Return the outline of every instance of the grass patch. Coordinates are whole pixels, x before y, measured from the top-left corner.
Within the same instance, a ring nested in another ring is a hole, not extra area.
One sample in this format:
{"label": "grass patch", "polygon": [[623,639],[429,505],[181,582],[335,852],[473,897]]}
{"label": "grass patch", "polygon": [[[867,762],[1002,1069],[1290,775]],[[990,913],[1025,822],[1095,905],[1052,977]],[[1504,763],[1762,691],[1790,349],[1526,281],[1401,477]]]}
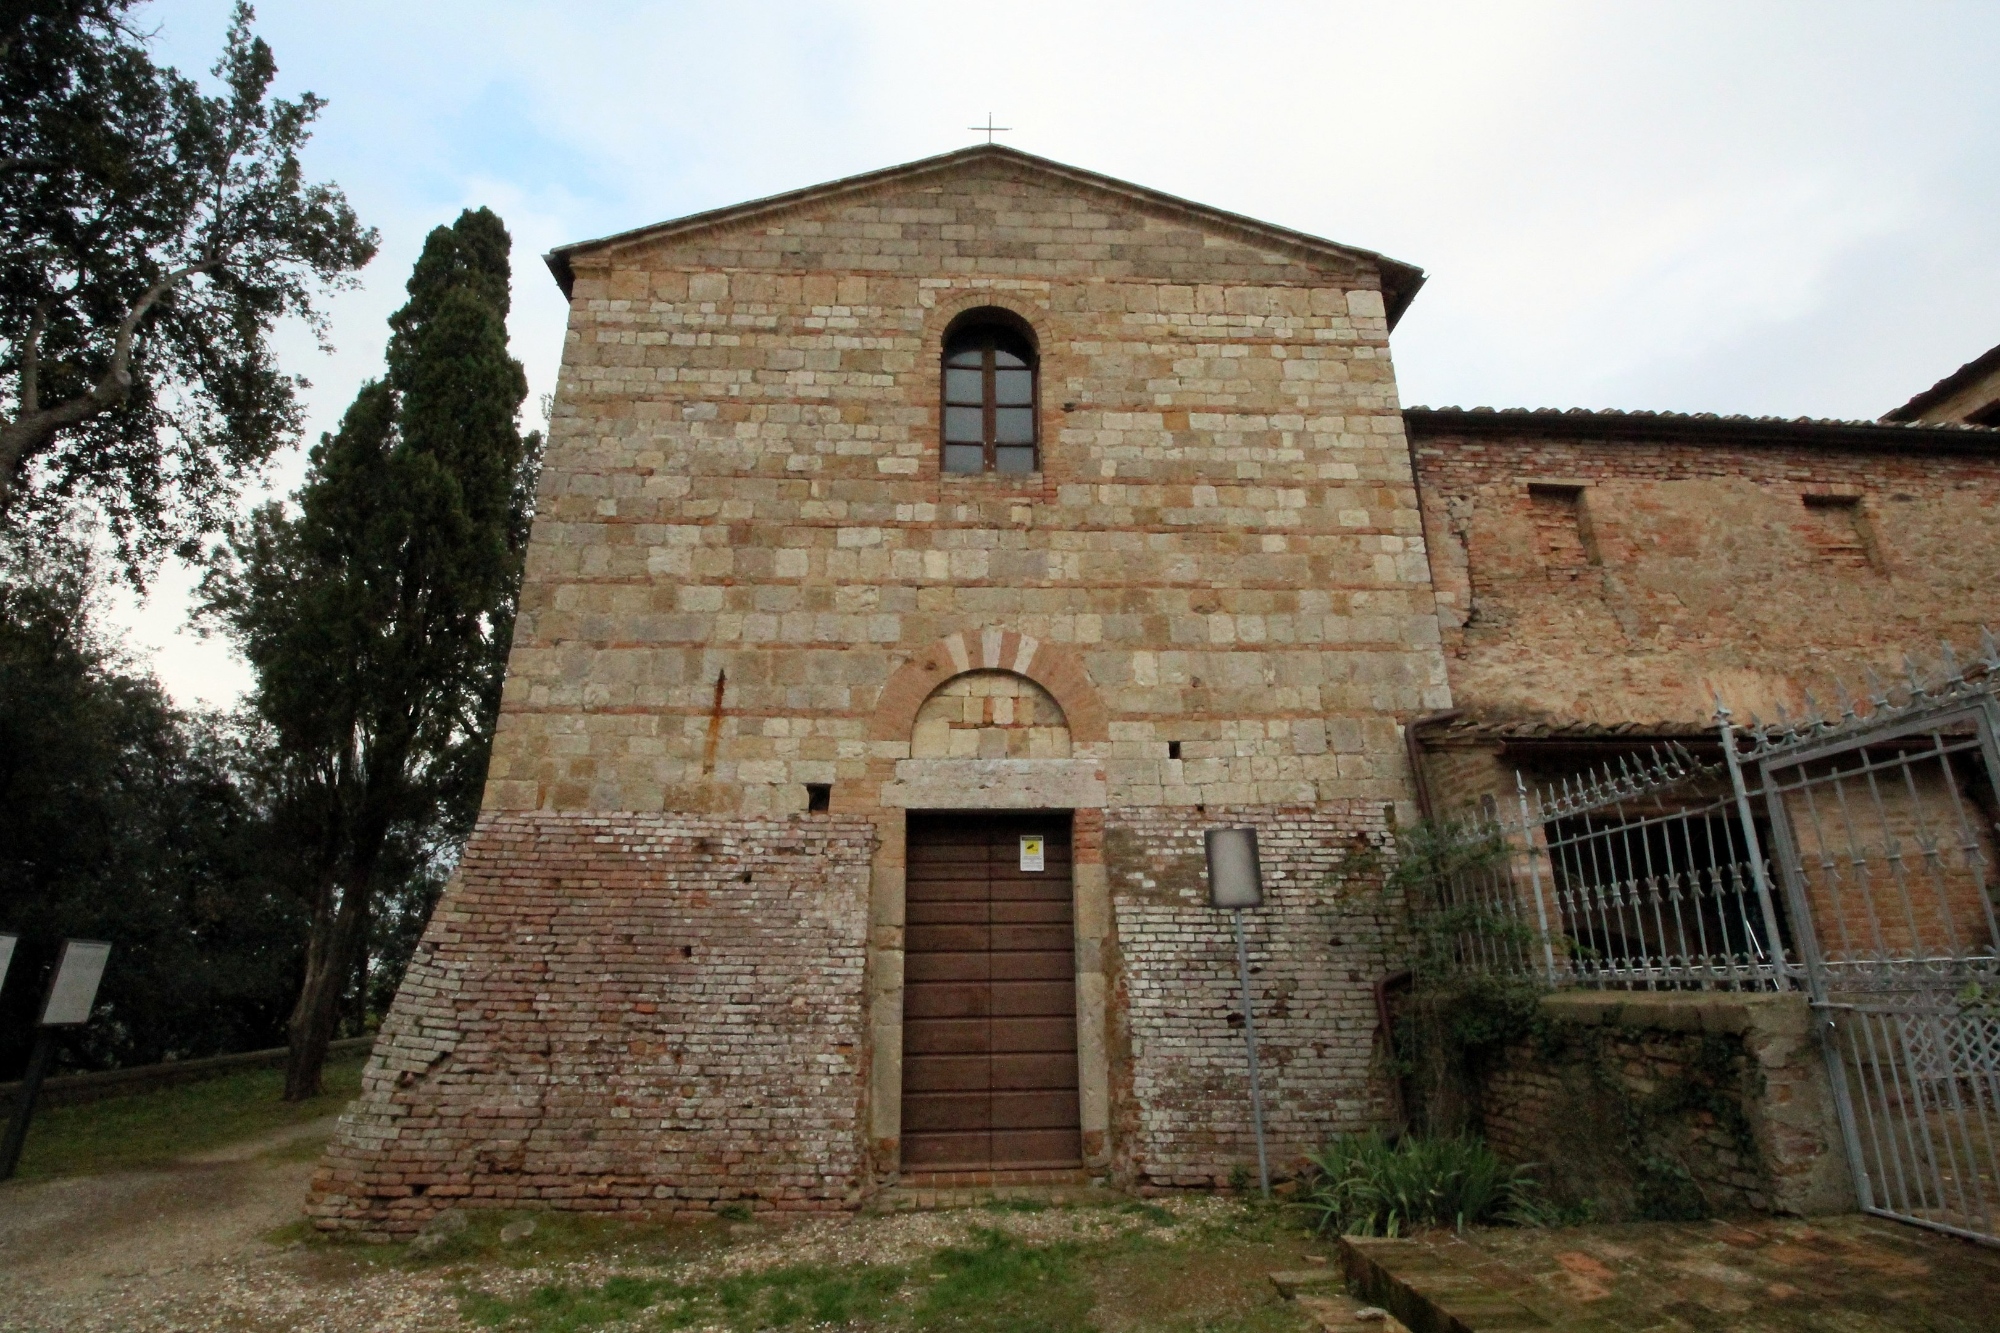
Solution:
{"label": "grass patch", "polygon": [[744,1331],[822,1326],[951,1330],[955,1333],[1084,1333],[1092,1299],[1078,1272],[1076,1244],[1030,1246],[998,1230],[981,1230],[974,1245],[949,1248],[916,1265],[796,1265],[740,1274],[703,1284],[620,1276],[594,1286],[551,1284],[514,1300],[467,1289],[460,1298],[460,1314],[481,1327],[539,1333],[571,1333],[639,1320],[648,1328],[677,1329],[716,1324]]}
{"label": "grass patch", "polygon": [[[38,1108],[30,1127],[16,1178],[26,1180],[150,1167],[337,1113],[359,1092],[363,1057],[355,1056],[326,1063],[322,1096],[299,1103],[282,1102],[282,1069],[247,1070],[208,1080],[76,1106]],[[318,1145],[309,1152],[304,1146],[281,1148],[282,1156],[314,1156]]]}
{"label": "grass patch", "polygon": [[[1190,1333],[1294,1333],[1309,1326],[1296,1308],[1279,1301],[1263,1275],[1275,1268],[1299,1267],[1303,1236],[1261,1212],[1238,1235],[1234,1222],[1190,1224],[1177,1236],[1165,1238],[1142,1224],[1108,1239],[1027,1242],[997,1226],[975,1228],[969,1240],[908,1264],[792,1265],[700,1282],[624,1274],[595,1285],[551,1284],[513,1298],[461,1286],[458,1313],[476,1326],[515,1333],[576,1333],[607,1328],[676,1329],[718,1327],[739,1330],[834,1328],[892,1333],[1082,1333],[1168,1329]],[[1144,1222],[1174,1224],[1174,1215],[1153,1205],[1136,1205]],[[1275,1246],[1260,1237],[1275,1226],[1288,1245]],[[1106,1211],[1129,1214],[1136,1206],[1122,1205]]]}
{"label": "grass patch", "polygon": [[800,1265],[732,1276],[715,1282],[683,1285],[669,1280],[616,1276],[597,1286],[555,1284],[542,1287],[517,1300],[475,1291],[462,1292],[458,1312],[481,1327],[551,1333],[569,1333],[633,1321],[643,1315],[647,1328],[678,1329],[721,1323],[733,1329],[752,1330],[851,1324],[858,1320],[877,1320],[891,1309],[908,1281],[904,1270],[895,1267]]}
{"label": "grass patch", "polygon": [[933,1266],[944,1274],[923,1293],[915,1312],[916,1328],[986,1333],[1083,1333],[1093,1327],[1089,1320],[1093,1299],[1079,1272],[1079,1245],[1068,1243],[1030,1247],[1002,1231],[981,1231],[977,1246],[948,1249],[936,1256]]}

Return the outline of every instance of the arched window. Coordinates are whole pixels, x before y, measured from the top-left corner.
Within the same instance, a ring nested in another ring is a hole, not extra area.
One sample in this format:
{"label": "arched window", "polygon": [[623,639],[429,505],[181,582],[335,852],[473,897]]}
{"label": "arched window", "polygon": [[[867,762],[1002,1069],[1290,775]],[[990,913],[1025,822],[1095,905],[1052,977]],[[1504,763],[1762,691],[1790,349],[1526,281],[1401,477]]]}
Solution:
{"label": "arched window", "polygon": [[1038,369],[1032,335],[1022,320],[1003,310],[976,310],[959,317],[945,335],[943,365],[943,472],[1030,474],[1038,469]]}

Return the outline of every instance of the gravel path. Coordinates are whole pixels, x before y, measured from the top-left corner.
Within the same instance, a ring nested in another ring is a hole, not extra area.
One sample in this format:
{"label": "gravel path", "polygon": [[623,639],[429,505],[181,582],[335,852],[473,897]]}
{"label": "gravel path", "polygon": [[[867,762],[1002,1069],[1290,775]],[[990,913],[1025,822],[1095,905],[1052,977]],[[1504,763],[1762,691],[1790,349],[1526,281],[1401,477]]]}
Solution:
{"label": "gravel path", "polygon": [[[300,1152],[330,1135],[334,1121],[329,1117],[180,1161],[167,1168],[0,1185],[0,1330],[118,1330],[422,1328],[428,1325],[402,1319],[406,1298],[395,1292],[380,1311],[402,1321],[372,1324],[355,1317],[351,1284],[328,1288],[312,1280],[298,1247],[287,1249],[266,1238],[298,1217],[314,1163]],[[408,1274],[382,1286],[408,1287]]]}
{"label": "gravel path", "polygon": [[[541,1262],[526,1243],[513,1261],[410,1266],[370,1247],[300,1243],[281,1232],[297,1219],[314,1164],[308,1154],[333,1128],[330,1118],[159,1169],[0,1186],[0,1330],[40,1333],[194,1333],[206,1329],[239,1333],[424,1333],[465,1328],[456,1313],[456,1293],[464,1282],[497,1294],[517,1294],[553,1280],[595,1285],[614,1273],[668,1275],[688,1281],[801,1262],[902,1264],[973,1239],[976,1229],[998,1227],[1032,1244],[1068,1239],[1089,1241],[1157,1223],[1103,1209],[840,1216],[736,1224],[690,1251],[638,1253],[613,1243],[579,1261]],[[1195,1199],[1171,1206],[1177,1222],[1190,1222],[1225,1204]]]}

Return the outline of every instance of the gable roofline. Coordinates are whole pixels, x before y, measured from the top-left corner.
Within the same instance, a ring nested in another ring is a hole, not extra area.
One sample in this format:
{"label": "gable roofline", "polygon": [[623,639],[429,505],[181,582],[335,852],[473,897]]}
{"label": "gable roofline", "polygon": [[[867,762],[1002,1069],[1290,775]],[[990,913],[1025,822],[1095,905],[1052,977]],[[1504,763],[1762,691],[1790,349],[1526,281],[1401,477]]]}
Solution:
{"label": "gable roofline", "polygon": [[751,221],[757,217],[870,191],[886,184],[915,180],[981,161],[1004,162],[1091,189],[1123,197],[1140,208],[1173,213],[1234,231],[1255,242],[1317,257],[1372,264],[1380,274],[1388,323],[1391,330],[1426,279],[1422,270],[1374,251],[1338,243],[997,144],[980,144],[918,160],[555,248],[543,258],[567,298],[572,293],[574,256]]}
{"label": "gable roofline", "polygon": [[2000,367],[2000,345],[1997,345],[1912,398],[1906,403],[1884,414],[1881,420],[1888,422],[1913,422],[1928,409],[1950,397],[1960,389]]}

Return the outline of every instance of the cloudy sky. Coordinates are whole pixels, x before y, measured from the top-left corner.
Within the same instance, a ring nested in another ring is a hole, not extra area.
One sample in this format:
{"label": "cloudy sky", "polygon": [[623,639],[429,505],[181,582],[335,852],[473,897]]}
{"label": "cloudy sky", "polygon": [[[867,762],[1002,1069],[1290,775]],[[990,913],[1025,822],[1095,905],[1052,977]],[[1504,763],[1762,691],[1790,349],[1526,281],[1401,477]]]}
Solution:
{"label": "cloudy sky", "polygon": [[[329,100],[308,159],[318,176],[338,181],[384,242],[360,289],[333,303],[335,354],[289,338],[289,364],[312,380],[311,432],[331,426],[361,380],[378,371],[385,324],[427,229],[481,203],[501,213],[517,242],[513,342],[537,399],[553,388],[565,306],[537,256],[550,247],[964,146],[990,110],[1012,146],[1420,264],[1431,278],[1393,337],[1407,404],[1642,408],[1847,417],[1875,417],[2000,340],[2000,10],[1991,0],[1521,3],[1169,3],[675,3],[264,0],[257,27],[276,49],[283,95],[310,89]],[[133,646],[183,702],[229,703],[247,682],[225,645],[185,630],[186,573],[168,569],[148,603],[118,603]],[[229,0],[157,0],[143,9],[161,59],[193,72],[211,65],[227,22]],[[280,494],[299,479],[295,455],[269,477]]]}

